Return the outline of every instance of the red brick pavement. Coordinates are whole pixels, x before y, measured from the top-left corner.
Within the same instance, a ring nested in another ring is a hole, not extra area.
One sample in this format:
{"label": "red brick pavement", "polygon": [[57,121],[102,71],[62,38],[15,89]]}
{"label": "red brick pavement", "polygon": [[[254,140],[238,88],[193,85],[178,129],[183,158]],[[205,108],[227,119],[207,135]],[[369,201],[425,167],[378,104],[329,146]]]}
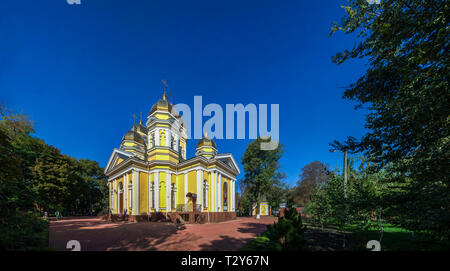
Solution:
{"label": "red brick pavement", "polygon": [[259,220],[249,217],[240,217],[236,220],[212,224],[193,224],[183,225],[161,222],[149,222],[135,223],[121,222],[113,223],[104,221],[98,218],[86,217],[88,218],[66,218],[57,221],[52,220],[50,224],[50,246],[56,250],[67,250],[66,245],[69,240],[78,240],[81,244],[81,250],[94,250],[98,251],[115,250],[167,250],[171,251],[178,250],[199,250],[230,251],[237,250],[266,230],[266,225],[274,222],[277,218],[269,217],[263,217]]}

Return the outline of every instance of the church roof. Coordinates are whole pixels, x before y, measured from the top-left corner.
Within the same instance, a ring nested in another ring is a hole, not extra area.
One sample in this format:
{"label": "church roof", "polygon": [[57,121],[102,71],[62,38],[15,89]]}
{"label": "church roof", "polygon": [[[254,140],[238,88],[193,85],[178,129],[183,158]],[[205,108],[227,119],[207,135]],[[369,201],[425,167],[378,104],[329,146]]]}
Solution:
{"label": "church roof", "polygon": [[172,108],[173,106],[169,101],[168,103],[168,98],[165,92],[164,93],[162,96],[162,99],[159,99],[152,107],[149,113],[149,115],[158,110],[170,112],[172,112]]}
{"label": "church roof", "polygon": [[145,141],[144,140],[140,134],[134,130],[129,130],[124,136],[122,140],[122,141],[125,140],[133,141],[145,145]]}
{"label": "church roof", "polygon": [[216,144],[213,139],[210,138],[205,135],[202,139],[200,139],[197,145],[197,148],[204,146],[211,146],[217,149]]}

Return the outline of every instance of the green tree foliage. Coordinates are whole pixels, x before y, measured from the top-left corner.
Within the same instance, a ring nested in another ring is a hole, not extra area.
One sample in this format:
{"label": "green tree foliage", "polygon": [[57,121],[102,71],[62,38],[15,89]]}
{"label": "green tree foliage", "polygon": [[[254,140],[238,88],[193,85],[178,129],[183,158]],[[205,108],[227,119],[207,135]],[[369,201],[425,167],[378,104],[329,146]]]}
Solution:
{"label": "green tree foliage", "polygon": [[329,174],[329,166],[318,161],[313,161],[302,168],[302,172],[296,186],[293,190],[294,202],[302,206],[306,203],[310,201],[311,196],[317,188],[320,185],[324,183],[328,180]]}
{"label": "green tree foliage", "polygon": [[285,179],[285,174],[277,174],[277,176],[273,181],[271,187],[265,193],[266,198],[270,207],[274,210],[278,210],[280,207],[281,203],[286,202],[290,190],[286,183],[281,179]]}
{"label": "green tree foliage", "polygon": [[261,197],[266,194],[280,178],[279,166],[279,160],[282,154],[282,146],[279,144],[275,150],[261,150],[261,143],[270,141],[270,139],[266,140],[258,138],[249,144],[242,158],[242,163],[244,166],[245,176],[244,181],[248,194],[248,198],[253,202],[257,201],[257,210],[259,210],[260,206]]}
{"label": "green tree foliage", "polygon": [[107,201],[106,177],[103,173],[103,169],[96,162],[85,159],[77,159],[61,154],[59,150],[32,136],[33,128],[32,123],[23,115],[14,113],[1,106],[0,111],[1,116],[0,127],[0,249],[20,250],[41,249],[47,247],[48,222],[41,218],[44,212],[51,214],[56,210],[63,211],[65,215],[88,215],[93,210],[97,212],[105,208]]}
{"label": "green tree foliage", "polygon": [[267,231],[263,233],[260,237],[258,237],[246,247],[246,250],[261,251],[298,251],[304,249],[306,241],[303,235],[306,229],[302,222],[301,216],[293,206],[291,202],[285,211],[285,215],[272,225],[267,225]]}
{"label": "green tree foliage", "polygon": [[353,159],[350,158],[348,169],[349,173],[345,197],[344,194],[344,184],[342,175],[337,170],[330,173],[330,177],[326,183],[321,184],[311,197],[311,201],[306,206],[305,211],[310,216],[312,221],[323,226],[330,224],[336,225],[342,228],[347,225],[351,224],[355,224],[362,228],[366,228],[370,226],[372,221],[377,219],[381,220],[387,206],[383,201],[388,188],[381,180],[387,179],[383,171],[375,173],[371,172],[365,161],[362,161],[359,170],[353,169]]}
{"label": "green tree foliage", "polygon": [[359,101],[359,106],[368,105],[370,111],[366,119],[366,126],[371,131],[363,137],[358,147],[377,169],[384,168],[389,174],[390,193],[386,198],[389,202],[391,214],[399,224],[410,229],[430,231],[448,239],[450,235],[450,201],[449,182],[450,140],[449,131],[450,117],[449,73],[449,43],[450,35],[449,20],[449,2],[444,0],[384,0],[378,5],[371,5],[362,0],[351,0],[345,8],[346,14],[340,23],[335,23],[332,32],[340,31],[357,34],[361,41],[351,49],[337,54],[333,59],[338,65],[350,58],[365,58],[368,62],[368,68],[365,74],[349,87],[344,94],[344,98]]}

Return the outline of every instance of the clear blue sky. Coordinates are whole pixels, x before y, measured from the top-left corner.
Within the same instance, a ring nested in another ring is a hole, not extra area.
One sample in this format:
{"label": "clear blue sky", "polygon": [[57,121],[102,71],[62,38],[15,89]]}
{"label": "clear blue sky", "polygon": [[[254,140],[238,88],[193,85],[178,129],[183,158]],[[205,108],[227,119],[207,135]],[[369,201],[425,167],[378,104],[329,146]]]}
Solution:
{"label": "clear blue sky", "polygon": [[[354,111],[355,104],[342,99],[343,88],[358,78],[366,70],[363,61],[353,61],[337,67],[330,59],[336,52],[353,47],[355,38],[341,33],[328,37],[333,21],[339,21],[345,12],[340,7],[345,1],[328,0],[318,1],[207,1],[81,0],[81,5],[68,5],[65,0],[40,1],[24,0],[3,0],[0,4],[0,99],[13,109],[30,116],[35,122],[36,135],[68,155],[96,160],[104,167],[114,147],[118,147],[123,136],[133,123],[132,115],[141,112],[146,116],[161,94],[161,79],[166,79],[173,94],[173,102],[193,105],[193,95],[203,95],[203,104],[218,103],[224,108],[227,103],[280,104],[280,141],[286,147],[281,163],[289,184],[295,184],[303,166],[315,160],[327,163],[332,167],[342,167],[342,154],[329,152],[328,143],[336,139],[341,140],[350,135],[358,137],[364,134],[364,111]],[[232,152],[239,164],[249,140],[216,140],[220,152]],[[188,157],[194,156],[196,140],[188,141]]]}

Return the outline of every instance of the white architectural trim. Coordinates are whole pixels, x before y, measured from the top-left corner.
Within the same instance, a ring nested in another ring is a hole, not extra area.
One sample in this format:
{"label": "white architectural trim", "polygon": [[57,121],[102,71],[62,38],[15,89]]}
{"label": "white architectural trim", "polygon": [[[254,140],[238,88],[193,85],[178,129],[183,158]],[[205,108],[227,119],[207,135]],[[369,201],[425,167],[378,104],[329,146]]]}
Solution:
{"label": "white architectural trim", "polygon": [[188,192],[187,193],[188,187],[188,181],[187,174],[184,174],[184,201],[186,206],[187,202],[187,198],[186,195]]}
{"label": "white architectural trim", "polygon": [[155,207],[154,207],[156,212],[159,212],[159,171],[154,171],[154,179],[155,187],[154,185],[155,193]]}
{"label": "white architectural trim", "polygon": [[155,147],[158,146],[160,146],[160,129],[155,129]]}
{"label": "white architectural trim", "polygon": [[217,158],[230,158],[233,163],[233,164],[236,169],[238,173],[239,174],[240,174],[240,170],[232,154],[218,154],[214,157]]}
{"label": "white architectural trim", "polygon": [[168,211],[170,212],[172,208],[171,203],[171,175],[170,173],[166,173],[166,208],[167,206],[166,212]]}
{"label": "white architectural trim", "polygon": [[139,215],[139,176],[139,172],[137,171],[133,171],[132,182],[133,180],[133,192],[134,196],[133,201],[133,215]]}
{"label": "white architectural trim", "polygon": [[[197,199],[197,204],[198,204],[202,205],[201,190],[201,171],[200,169],[196,171],[196,183]],[[199,209],[202,210],[202,208]]]}
{"label": "white architectural trim", "polygon": [[111,166],[112,168],[115,163],[115,162],[118,158],[118,155],[115,156],[115,154],[121,154],[126,156],[129,158],[133,156],[134,156],[134,154],[115,148],[112,153],[109,160],[108,161],[107,165],[106,165],[104,173],[108,172]]}

